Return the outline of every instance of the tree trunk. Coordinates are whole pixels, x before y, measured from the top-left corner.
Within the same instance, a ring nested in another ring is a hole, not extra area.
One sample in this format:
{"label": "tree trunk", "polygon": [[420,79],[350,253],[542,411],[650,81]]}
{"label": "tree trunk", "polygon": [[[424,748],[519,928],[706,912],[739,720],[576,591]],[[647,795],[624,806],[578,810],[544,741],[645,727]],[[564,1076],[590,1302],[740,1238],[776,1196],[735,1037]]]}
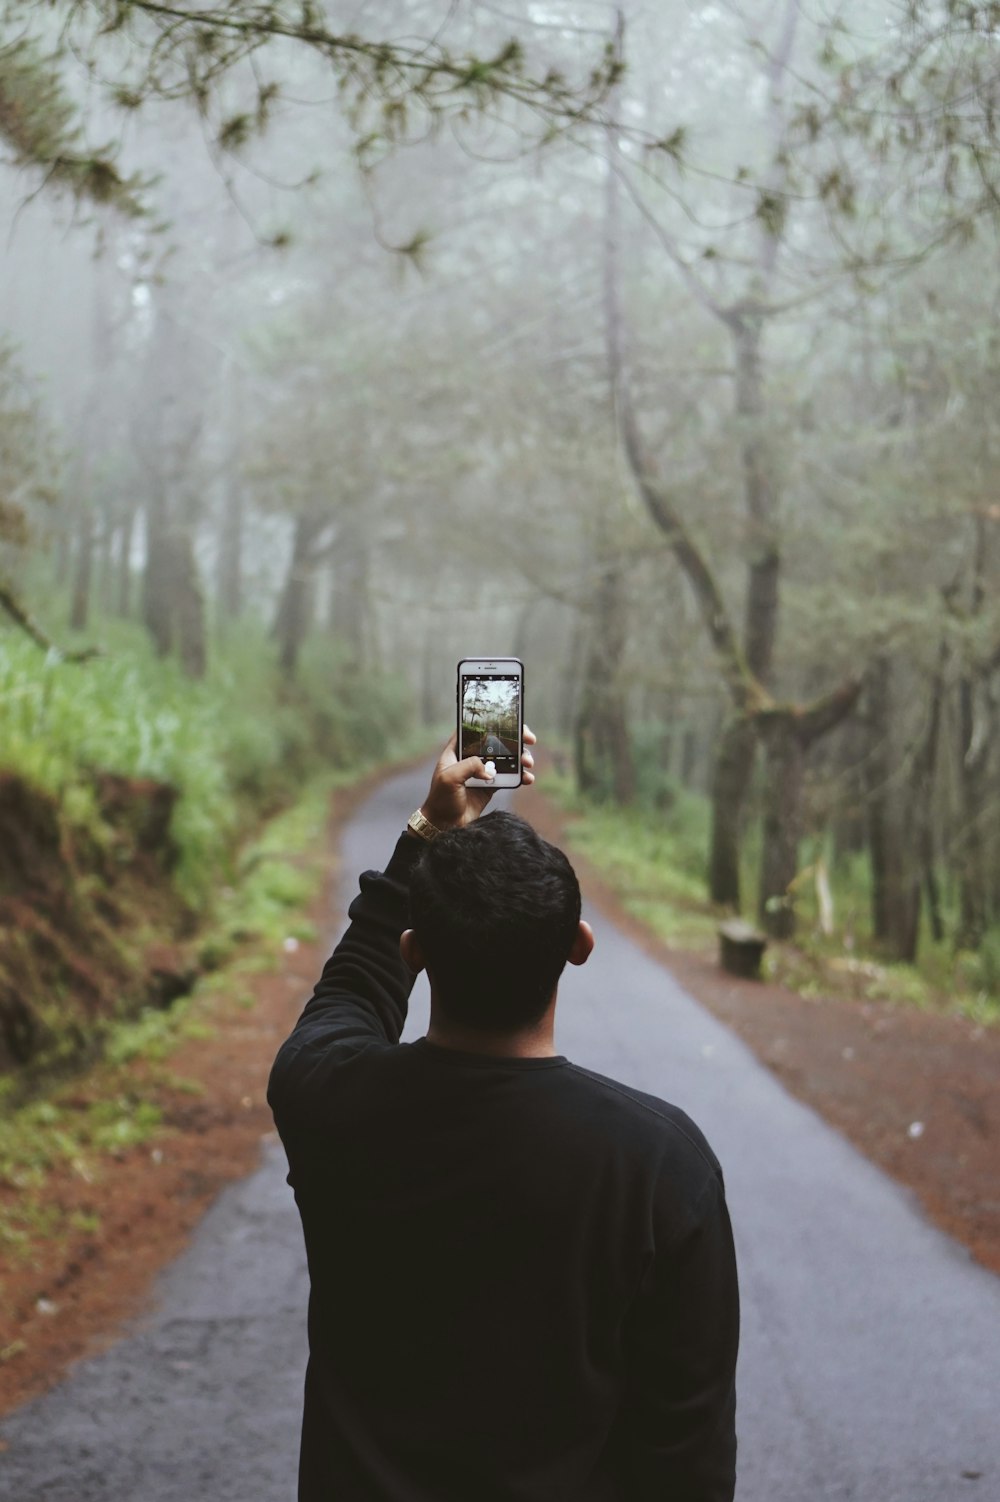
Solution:
{"label": "tree trunk", "polygon": [[273,627],[273,634],[279,644],[279,663],[283,673],[292,678],[296,671],[300,652],[312,620],[313,566],[311,557],[315,541],[324,523],[324,519],[311,512],[305,511],[296,516],[290,560]]}
{"label": "tree trunk", "polygon": [[862,724],[856,723],[839,739],[832,768],[842,792],[834,806],[830,823],[833,837],[833,857],[835,867],[850,855],[863,855],[868,849],[865,802],[865,778],[862,768],[869,744],[868,732]]}
{"label": "tree trunk", "polygon": [[753,771],[757,739],[753,722],[746,717],[735,717],[728,722],[719,740],[711,791],[712,805],[711,845],[709,863],[709,889],[711,900],[718,905],[740,911],[740,843],[742,810]]}
{"label": "tree trunk", "polygon": [[687,728],[683,731],[681,746],[680,780],[684,787],[691,788],[695,786],[701,760],[700,754],[699,737],[695,729]]}
{"label": "tree trunk", "polygon": [[69,583],[72,560],[72,530],[71,521],[64,502],[59,507],[55,523],[53,557],[53,579],[55,585],[60,591]]}
{"label": "tree trunk", "polygon": [[861,689],[861,680],[847,680],[829,693],[807,705],[798,705],[758,716],[759,727],[768,744],[767,812],[764,820],[760,902],[762,911],[779,915],[765,925],[777,937],[791,937],[795,924],[794,908],[787,895],[797,871],[798,849],[802,831],[805,758],[813,745],[841,724],[854,708]]}
{"label": "tree trunk", "polygon": [[244,522],[244,492],[240,475],[235,472],[234,461],[232,456],[226,481],[220,531],[217,576],[218,606],[221,618],[225,621],[235,621],[241,616],[243,604],[242,563]]}
{"label": "tree trunk", "polygon": [[95,550],[96,556],[96,594],[101,612],[106,616],[112,614],[114,591],[114,562],[116,537],[118,526],[116,501],[110,496],[105,496],[101,509],[100,528]]}
{"label": "tree trunk", "polygon": [[620,806],[633,802],[636,790],[635,770],[628,731],[625,698],[621,675],[626,642],[626,616],[623,573],[620,564],[615,560],[601,569],[588,634],[588,650],[583,684],[577,710],[574,740],[577,782],[582,791],[611,795]]}
{"label": "tree trunk", "polygon": [[330,627],[333,634],[346,650],[348,668],[360,672],[370,662],[371,606],[368,583],[369,558],[364,516],[356,506],[340,517],[338,540],[333,562],[333,586],[330,604]]}
{"label": "tree trunk", "polygon": [[[713,787],[713,829],[709,871],[711,895],[716,902],[739,906],[739,843],[742,801],[749,784],[755,738],[754,719],[774,711],[771,693],[778,617],[781,556],[776,476],[765,423],[766,399],[762,345],[769,293],[785,231],[785,219],[758,218],[759,248],[742,296],[722,304],[680,253],[673,257],[701,304],[725,326],[734,344],[735,388],[748,548],[743,640],[738,640],[718,579],[685,523],[669,483],[662,480],[649,454],[634,407],[625,370],[625,325],[620,296],[619,171],[625,170],[617,154],[617,132],[612,126],[606,190],[604,299],[607,349],[616,412],[624,450],[638,491],[653,520],[667,540],[693,591],[736,715],[720,742]],[[787,168],[780,151],[787,124],[782,84],[792,59],[799,16],[799,0],[785,0],[780,39],[766,61],[775,194],[781,195],[787,182]],[[808,712],[810,723],[801,742],[802,750],[846,713],[857,697],[859,682],[852,679]],[[768,859],[780,870],[797,840],[798,805],[789,813],[790,829],[782,830],[783,806],[774,801]]]}
{"label": "tree trunk", "polygon": [[[245,378],[237,362],[228,355],[224,360],[219,373],[223,428],[226,439],[225,475],[222,511],[219,528],[216,576],[217,618],[220,624],[237,621],[243,610],[243,561],[244,541],[245,489],[241,465],[241,455],[246,424],[245,412],[248,399]],[[242,226],[237,229],[235,219],[231,218],[226,227],[226,238],[232,237],[234,253]]]}
{"label": "tree trunk", "polygon": [[198,573],[191,533],[186,530],[175,535],[172,540],[172,550],[174,570],[174,605],[176,625],[176,636],[181,664],[188,676],[199,679],[205,675],[207,663],[204,599]]}
{"label": "tree trunk", "polygon": [[116,563],[116,608],[118,615],[126,619],[131,612],[132,556],[136,509],[130,496],[125,505],[118,540],[118,551]]}
{"label": "tree trunk", "polygon": [[937,943],[944,939],[944,927],[936,868],[934,809],[947,652],[946,644],[942,644],[932,681],[927,730],[914,761],[912,784],[912,806],[915,831],[915,848],[921,868],[933,938]]}
{"label": "tree trunk", "polygon": [[577,611],[574,616],[570,631],[565,670],[560,676],[555,705],[556,723],[564,734],[577,724],[577,711],[582,687],[581,679],[585,666],[585,653],[587,621],[582,612]]}
{"label": "tree trunk", "polygon": [[74,630],[82,631],[86,629],[89,616],[91,588],[93,575],[94,525],[93,509],[89,495],[82,491],[77,494],[78,513],[76,551],[74,566],[70,624]]}
{"label": "tree trunk", "polygon": [[757,919],[770,936],[779,939],[789,939],[795,931],[795,914],[791,891],[798,869],[799,846],[802,832],[802,803],[805,761],[805,747],[791,715],[782,715],[771,722],[764,736],[765,770],[762,860]]}
{"label": "tree trunk", "polygon": [[[755,680],[766,688],[771,683],[777,622],[780,563],[774,514],[775,498],[769,458],[760,426],[765,406],[761,360],[761,327],[759,321],[737,320],[730,324],[736,363],[736,407],[743,429],[741,457],[750,551],[745,601],[744,650],[746,665]],[[728,724],[719,745],[712,789],[712,829],[708,884],[712,902],[740,911],[739,855],[744,802],[753,770],[756,733],[750,719],[741,715]],[[777,802],[771,808],[773,852],[767,855],[768,837],[765,833],[765,858],[781,868],[784,847],[798,841],[794,826],[786,833],[781,830],[782,808]]]}
{"label": "tree trunk", "polygon": [[977,949],[988,925],[988,877],[986,868],[983,820],[987,806],[985,780],[987,756],[987,736],[977,731],[977,683],[970,673],[962,679],[959,686],[960,734],[960,763],[962,830],[958,854],[960,912],[958,942],[960,948]]}
{"label": "tree trunk", "polygon": [[143,595],[142,606],[143,620],[152,638],[156,652],[161,657],[169,654],[174,640],[172,601],[173,569],[171,554],[171,540],[167,524],[165,500],[154,485],[148,493],[146,507],[146,554],[143,581]]}
{"label": "tree trunk", "polygon": [[911,963],[915,960],[918,946],[921,897],[921,874],[914,857],[909,797],[901,797],[897,760],[893,753],[892,672],[890,659],[880,656],[873,671],[869,699],[870,750],[866,760],[869,844],[872,870],[872,916],[874,936],[891,959]]}
{"label": "tree trunk", "polygon": [[771,687],[779,599],[780,549],[772,461],[763,427],[765,398],[762,364],[762,327],[759,319],[741,318],[730,323],[734,343],[736,412],[742,431],[740,448],[745,506],[747,518],[748,568],[745,604],[744,649],[748,667],[762,685]]}
{"label": "tree trunk", "polygon": [[[958,945],[965,948],[977,949],[993,919],[992,899],[997,852],[991,826],[995,820],[989,786],[990,754],[997,732],[997,708],[992,690],[992,679],[999,662],[994,658],[984,663],[973,659],[967,663],[959,683],[959,760],[961,827],[958,849],[958,867],[960,910]],[[974,519],[974,537],[968,619],[979,620],[987,597],[991,535],[984,515]]]}
{"label": "tree trunk", "polygon": [[89,617],[94,567],[96,498],[93,493],[93,475],[97,446],[105,427],[104,421],[107,398],[107,378],[114,355],[114,304],[117,285],[113,246],[98,257],[95,268],[89,359],[89,380],[80,417],[74,480],[71,487],[77,509],[76,547],[70,623],[77,630],[85,629]]}

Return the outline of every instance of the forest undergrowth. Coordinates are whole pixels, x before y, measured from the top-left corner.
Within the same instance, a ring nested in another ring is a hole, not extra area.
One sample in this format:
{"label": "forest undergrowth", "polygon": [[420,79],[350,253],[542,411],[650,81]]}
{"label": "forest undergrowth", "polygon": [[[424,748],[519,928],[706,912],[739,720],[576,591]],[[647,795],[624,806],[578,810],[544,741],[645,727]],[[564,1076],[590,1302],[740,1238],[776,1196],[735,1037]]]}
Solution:
{"label": "forest undergrowth", "polygon": [[[198,975],[220,964],[239,935],[254,932],[271,896],[249,879],[247,841],[266,819],[302,796],[302,787],[336,773],[354,776],[385,758],[400,688],[388,678],[350,672],[331,641],[312,643],[292,684],[272,666],[273,652],[262,631],[248,626],[217,650],[205,680],[193,683],[173,661],[157,657],[140,629],[112,622],[102,656],[80,664],[43,654],[26,636],[0,633],[0,1097],[22,1100],[55,1071],[73,1069],[108,1045],[117,1028],[169,1006],[191,989]],[[296,901],[298,877],[268,861],[269,882],[289,882]]]}
{"label": "forest undergrowth", "polygon": [[[979,1024],[1000,1026],[1000,935],[987,934],[978,952],[956,950],[950,941],[924,942],[916,965],[886,961],[871,934],[870,872],[862,855],[836,861],[824,841],[804,850],[802,867],[792,895],[796,913],[795,941],[771,941],[764,958],[764,977],[804,996],[844,997],[960,1014]],[[627,912],[673,948],[705,953],[716,951],[718,925],[725,914],[706,900],[705,870],[711,812],[707,797],[677,785],[657,785],[628,808],[579,793],[569,772],[555,768],[546,772],[546,791],[569,817],[569,847],[594,858]],[[742,886],[747,916],[754,915],[760,852],[755,830],[749,830],[742,849]],[[825,875],[833,905],[833,932],[822,933],[816,878],[818,868]]]}

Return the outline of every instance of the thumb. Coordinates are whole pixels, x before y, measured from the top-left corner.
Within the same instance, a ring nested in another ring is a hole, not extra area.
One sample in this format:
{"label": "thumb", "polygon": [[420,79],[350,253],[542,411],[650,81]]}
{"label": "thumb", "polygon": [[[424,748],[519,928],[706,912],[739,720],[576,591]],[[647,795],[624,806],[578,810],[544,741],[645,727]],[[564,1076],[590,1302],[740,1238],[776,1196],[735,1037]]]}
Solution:
{"label": "thumb", "polygon": [[461,785],[465,783],[471,776],[487,781],[494,780],[487,772],[484,762],[479,756],[471,756],[455,763],[442,774],[442,780]]}

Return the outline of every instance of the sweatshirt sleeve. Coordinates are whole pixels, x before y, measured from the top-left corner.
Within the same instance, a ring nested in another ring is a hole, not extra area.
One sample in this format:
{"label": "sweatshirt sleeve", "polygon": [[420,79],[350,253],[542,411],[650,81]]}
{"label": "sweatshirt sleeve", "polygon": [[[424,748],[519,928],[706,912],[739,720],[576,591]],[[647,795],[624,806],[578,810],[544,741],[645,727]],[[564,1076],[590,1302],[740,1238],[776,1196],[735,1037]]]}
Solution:
{"label": "sweatshirt sleeve", "polygon": [[406,925],[410,876],[423,851],[419,840],[405,833],[400,838],[384,872],[368,871],[360,877],[360,890],[349,909],[350,925],[327,962],[310,999],[274,1062],[268,1088],[268,1099],[280,1127],[285,1105],[325,1077],[328,1067],[368,1046],[397,1044],[407,1015],[408,1001],[414,978],[399,955],[399,938]]}
{"label": "sweatshirt sleeve", "polygon": [[663,1502],[732,1502],[736,1486],[735,1373],[739,1335],[739,1299],[734,1245],[721,1172],[717,1168],[709,1177],[680,1237],[665,1225],[658,1227],[667,1247],[658,1246],[639,1299],[630,1316],[627,1333],[629,1389],[622,1413],[626,1471],[630,1479],[629,1496],[639,1502]]}

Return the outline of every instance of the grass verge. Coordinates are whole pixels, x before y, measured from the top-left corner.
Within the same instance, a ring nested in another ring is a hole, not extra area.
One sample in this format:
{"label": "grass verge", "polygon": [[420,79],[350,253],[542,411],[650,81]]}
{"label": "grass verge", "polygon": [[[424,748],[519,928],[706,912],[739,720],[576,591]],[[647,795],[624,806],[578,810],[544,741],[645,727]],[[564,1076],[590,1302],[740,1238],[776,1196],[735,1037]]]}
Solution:
{"label": "grass verge", "polygon": [[[795,894],[800,934],[794,943],[771,942],[764,959],[765,977],[806,997],[840,996],[960,1015],[983,1026],[1000,1026],[1000,968],[988,945],[982,953],[955,952],[947,942],[924,944],[918,965],[889,963],[879,956],[866,926],[869,903],[865,873],[849,862],[831,878],[840,920],[832,936],[820,933],[812,865],[805,866]],[[567,772],[550,769],[545,773],[545,793],[569,819],[566,838],[570,849],[588,857],[619,898],[626,912],[673,948],[709,954],[717,948],[717,927],[724,914],[705,898],[705,864],[709,833],[709,811],[706,799],[677,789],[661,808],[635,806],[623,809],[580,796]],[[753,893],[758,853],[750,843],[745,851],[744,890]]]}

